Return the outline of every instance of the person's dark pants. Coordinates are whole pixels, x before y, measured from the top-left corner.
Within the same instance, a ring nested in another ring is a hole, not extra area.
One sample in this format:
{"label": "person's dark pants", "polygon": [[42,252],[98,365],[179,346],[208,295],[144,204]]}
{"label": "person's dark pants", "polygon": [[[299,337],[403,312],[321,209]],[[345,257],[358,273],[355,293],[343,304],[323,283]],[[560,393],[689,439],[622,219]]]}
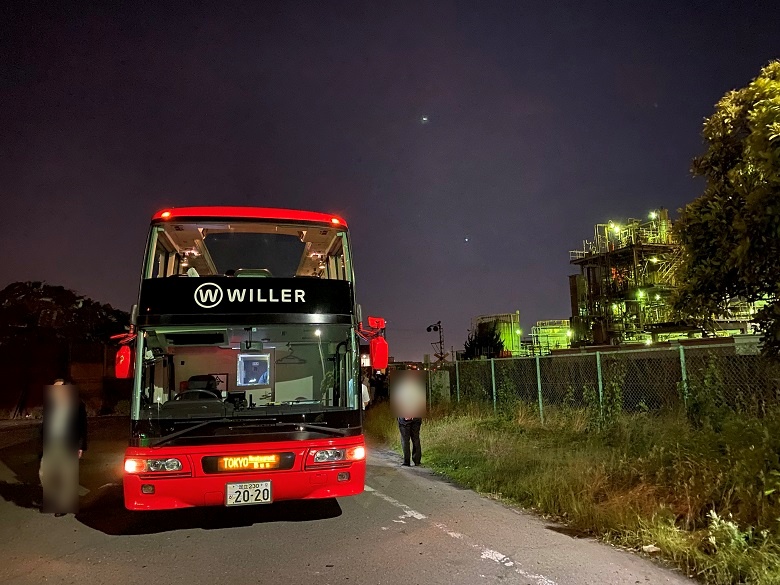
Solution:
{"label": "person's dark pants", "polygon": [[[399,427],[403,451],[403,455],[404,465],[410,465],[410,458],[416,466],[421,464],[421,448],[420,439],[421,419],[417,418],[409,420],[399,419]],[[410,454],[410,439],[412,447]]]}

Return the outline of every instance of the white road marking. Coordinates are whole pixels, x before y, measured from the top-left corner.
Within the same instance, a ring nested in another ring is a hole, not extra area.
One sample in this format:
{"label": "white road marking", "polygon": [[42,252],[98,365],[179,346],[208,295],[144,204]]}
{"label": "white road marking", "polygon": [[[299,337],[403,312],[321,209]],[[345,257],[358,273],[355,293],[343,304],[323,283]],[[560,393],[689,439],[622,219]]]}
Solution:
{"label": "white road marking", "polygon": [[443,531],[449,536],[456,539],[462,539],[463,535],[459,533],[451,531],[449,531],[445,525],[441,524],[435,524],[436,527]]}
{"label": "white road marking", "polygon": [[[463,534],[450,530],[446,525],[439,523],[429,523],[454,539],[467,543],[470,547],[479,550],[481,559],[492,561],[511,569],[519,575],[534,582],[538,585],[558,585],[555,581],[544,576],[526,571],[520,567],[518,563],[502,553],[469,541]],[[415,511],[405,504],[366,485],[365,491],[403,510],[404,514],[399,516],[400,520],[392,520],[397,523],[406,523],[403,518],[414,518],[418,520],[424,520],[428,518],[424,515]],[[381,529],[387,530],[386,526]]]}
{"label": "white road marking", "polygon": [[405,515],[401,517],[411,517],[419,520],[423,520],[427,518],[425,515],[413,510],[406,505],[385,494],[379,492],[372,488],[365,486],[366,491],[405,511]]}

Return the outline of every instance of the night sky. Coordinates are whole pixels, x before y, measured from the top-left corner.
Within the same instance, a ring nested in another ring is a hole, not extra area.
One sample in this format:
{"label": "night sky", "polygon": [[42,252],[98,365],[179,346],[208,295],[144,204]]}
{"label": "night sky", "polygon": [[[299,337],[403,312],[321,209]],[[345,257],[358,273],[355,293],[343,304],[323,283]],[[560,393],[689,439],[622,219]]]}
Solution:
{"label": "night sky", "polygon": [[746,84],[768,60],[780,56],[780,5],[776,2],[479,2],[217,2],[201,8],[164,2],[97,3],[3,2],[0,15],[0,288],[15,280],[46,280],[127,310],[135,300],[149,218],[159,208],[172,205],[227,204],[299,208],[343,214],[352,229],[359,301],[365,313],[387,317],[391,356],[415,360],[431,350],[426,325],[441,319],[447,347],[462,347],[472,315],[519,310],[525,332],[538,319],[569,318],[568,250],[580,247],[597,222],[642,216],[659,205],[675,210],[698,195],[703,185],[689,174],[690,159],[701,151],[700,125],[724,92]]}

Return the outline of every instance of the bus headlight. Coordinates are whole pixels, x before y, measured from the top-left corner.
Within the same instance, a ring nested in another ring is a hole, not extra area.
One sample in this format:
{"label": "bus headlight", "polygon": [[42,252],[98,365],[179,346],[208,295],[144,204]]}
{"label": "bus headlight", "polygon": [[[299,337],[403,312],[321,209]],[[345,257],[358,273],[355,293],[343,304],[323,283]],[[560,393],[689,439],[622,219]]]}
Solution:
{"label": "bus headlight", "polygon": [[145,472],[147,468],[146,461],[142,459],[131,458],[129,459],[125,459],[124,465],[124,469],[126,473],[132,474],[141,473]]}
{"label": "bus headlight", "polygon": [[347,455],[346,454],[344,449],[325,449],[316,451],[314,455],[314,463],[331,463],[343,461]]}
{"label": "bus headlight", "polygon": [[361,445],[352,447],[337,449],[320,449],[313,452],[311,462],[314,464],[342,463],[364,460],[366,454],[364,446]]}
{"label": "bus headlight", "polygon": [[365,459],[366,452],[365,447],[361,445],[347,449],[347,458],[353,461],[357,461]]}
{"label": "bus headlight", "polygon": [[182,464],[180,460],[176,458],[156,459],[147,459],[130,458],[125,460],[124,468],[126,473],[135,474],[149,472],[173,472],[182,470]]}

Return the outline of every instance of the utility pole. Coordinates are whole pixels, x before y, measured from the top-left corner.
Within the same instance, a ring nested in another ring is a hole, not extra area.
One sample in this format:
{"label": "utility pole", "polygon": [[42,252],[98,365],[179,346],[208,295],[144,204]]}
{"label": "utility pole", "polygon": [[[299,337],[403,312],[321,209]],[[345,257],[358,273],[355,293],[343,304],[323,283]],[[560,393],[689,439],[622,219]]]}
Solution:
{"label": "utility pole", "polygon": [[437,322],[427,327],[427,332],[438,332],[439,336],[439,342],[432,342],[431,344],[434,349],[434,356],[436,359],[436,363],[440,363],[444,361],[448,354],[444,352],[444,347],[443,328],[440,321]]}

